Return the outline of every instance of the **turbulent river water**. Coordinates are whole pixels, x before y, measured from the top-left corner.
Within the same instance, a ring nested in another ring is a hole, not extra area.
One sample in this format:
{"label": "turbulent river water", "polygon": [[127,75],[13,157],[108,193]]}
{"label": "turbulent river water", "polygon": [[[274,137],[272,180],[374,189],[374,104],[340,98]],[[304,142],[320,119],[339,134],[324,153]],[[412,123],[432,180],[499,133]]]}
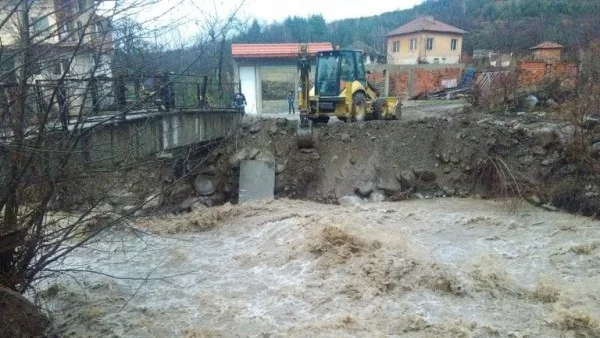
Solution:
{"label": "turbulent river water", "polygon": [[242,206],[225,206],[184,215],[137,220],[133,228],[114,229],[99,242],[74,253],[59,268],[92,271],[97,273],[72,272],[41,286],[43,304],[52,315],[58,329],[67,337],[450,337],[600,337],[600,223],[587,218],[546,211],[511,201],[502,202],[460,199],[438,199],[362,205],[350,208],[286,200]]}

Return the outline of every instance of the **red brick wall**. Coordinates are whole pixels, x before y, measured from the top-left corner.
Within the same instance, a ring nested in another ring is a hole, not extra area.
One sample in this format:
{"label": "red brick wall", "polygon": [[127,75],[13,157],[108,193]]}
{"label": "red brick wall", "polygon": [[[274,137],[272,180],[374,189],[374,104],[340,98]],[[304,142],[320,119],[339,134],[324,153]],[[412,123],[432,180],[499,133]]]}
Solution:
{"label": "red brick wall", "polygon": [[382,72],[372,72],[371,74],[367,74],[367,81],[378,91],[383,95],[384,95],[385,83],[385,74]]}
{"label": "red brick wall", "polygon": [[557,78],[561,80],[561,85],[566,88],[573,88],[576,86],[578,74],[578,65],[574,63],[565,62],[561,62],[554,65],[551,70],[550,77]]}
{"label": "red brick wall", "polygon": [[449,80],[456,79],[459,83],[462,73],[462,68],[449,68],[437,69],[432,69],[418,68],[414,69],[414,82],[413,95],[416,95],[430,92],[437,89],[442,89],[442,80]]}
{"label": "red brick wall", "polygon": [[[389,96],[399,96],[403,98],[433,91],[442,87],[442,80],[455,80],[460,81],[462,74],[462,66],[445,66],[437,67],[416,65],[411,67],[411,66],[396,67],[392,66],[380,66],[377,68],[372,68],[367,78],[370,84],[377,89],[385,96],[385,77],[389,76]],[[384,74],[384,68],[387,68],[387,74]]]}
{"label": "red brick wall", "polygon": [[571,88],[575,86],[578,70],[577,64],[568,62],[548,62],[537,60],[526,60],[520,62],[518,66],[518,88],[529,88],[536,87],[547,81],[555,79],[560,79],[562,87]]}
{"label": "red brick wall", "polygon": [[389,84],[389,96],[399,96],[403,98],[408,97],[409,73],[407,72],[398,71],[390,73]]}

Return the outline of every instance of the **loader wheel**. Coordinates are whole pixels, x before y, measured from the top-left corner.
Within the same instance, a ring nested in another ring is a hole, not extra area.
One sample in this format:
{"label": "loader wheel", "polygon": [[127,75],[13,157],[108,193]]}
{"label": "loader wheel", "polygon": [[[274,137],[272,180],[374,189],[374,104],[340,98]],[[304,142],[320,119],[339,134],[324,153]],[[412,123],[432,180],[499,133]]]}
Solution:
{"label": "loader wheel", "polygon": [[363,121],[365,120],[366,112],[366,98],[364,92],[355,92],[357,93],[353,94],[352,101],[352,110],[354,118],[357,121]]}
{"label": "loader wheel", "polygon": [[372,109],[373,119],[376,120],[381,119],[387,112],[387,103],[386,99],[382,98],[375,99],[372,105]]}

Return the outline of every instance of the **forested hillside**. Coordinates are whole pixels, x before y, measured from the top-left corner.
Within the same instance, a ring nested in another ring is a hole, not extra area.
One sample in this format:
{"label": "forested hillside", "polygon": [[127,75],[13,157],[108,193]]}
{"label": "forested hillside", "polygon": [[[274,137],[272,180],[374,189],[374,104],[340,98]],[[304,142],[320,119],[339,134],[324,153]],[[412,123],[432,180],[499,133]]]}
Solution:
{"label": "forested hillside", "polygon": [[585,46],[591,41],[600,37],[600,1],[596,0],[427,0],[422,4],[411,9],[384,13],[376,16],[348,19],[326,23],[322,16],[316,15],[308,18],[290,17],[282,22],[263,26],[255,20],[247,31],[234,39],[239,43],[272,43],[318,41],[330,41],[337,45],[346,46],[355,41],[362,41],[382,51],[385,49],[386,34],[396,27],[406,23],[419,16],[431,15],[439,20],[469,31],[465,38],[464,48],[468,54],[474,49],[492,49],[502,51],[521,51],[544,40],[553,40],[571,47]]}

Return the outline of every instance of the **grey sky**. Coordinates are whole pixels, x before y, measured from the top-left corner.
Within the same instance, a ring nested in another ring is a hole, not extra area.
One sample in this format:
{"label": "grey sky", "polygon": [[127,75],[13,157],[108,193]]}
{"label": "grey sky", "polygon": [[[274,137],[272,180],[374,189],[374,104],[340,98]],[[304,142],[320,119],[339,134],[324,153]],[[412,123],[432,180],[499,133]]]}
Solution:
{"label": "grey sky", "polygon": [[[160,42],[169,45],[177,44],[192,40],[200,34],[206,34],[206,22],[223,21],[234,13],[238,17],[249,21],[255,18],[264,23],[270,23],[276,21],[282,21],[289,16],[295,16],[306,17],[313,14],[321,14],[327,21],[348,18],[377,15],[385,12],[410,8],[423,2],[423,0],[402,0],[398,1],[382,0],[290,0],[283,1],[270,0],[121,0],[119,3],[121,8],[133,8],[124,15],[129,15],[148,28],[156,28],[165,27],[157,37]],[[141,6],[137,4],[146,4]]]}

